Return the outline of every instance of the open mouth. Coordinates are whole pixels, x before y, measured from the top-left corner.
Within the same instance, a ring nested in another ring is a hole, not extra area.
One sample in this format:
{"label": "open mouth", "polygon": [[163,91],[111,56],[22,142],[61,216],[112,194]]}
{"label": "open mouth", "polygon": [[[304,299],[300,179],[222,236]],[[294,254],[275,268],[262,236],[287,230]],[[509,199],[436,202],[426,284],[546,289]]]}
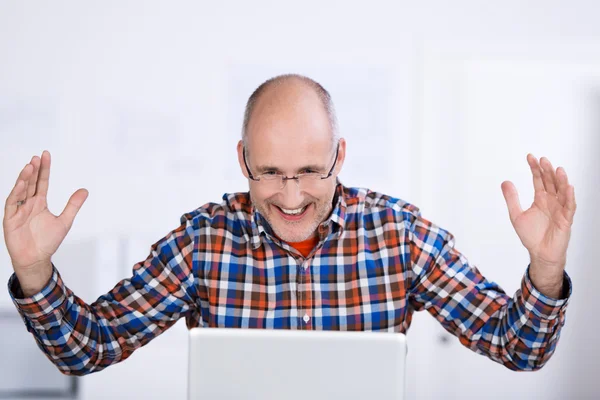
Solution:
{"label": "open mouth", "polygon": [[297,221],[301,219],[305,216],[307,212],[311,205],[307,205],[302,208],[294,209],[284,209],[280,207],[273,205],[274,207],[282,217],[284,219],[290,221]]}

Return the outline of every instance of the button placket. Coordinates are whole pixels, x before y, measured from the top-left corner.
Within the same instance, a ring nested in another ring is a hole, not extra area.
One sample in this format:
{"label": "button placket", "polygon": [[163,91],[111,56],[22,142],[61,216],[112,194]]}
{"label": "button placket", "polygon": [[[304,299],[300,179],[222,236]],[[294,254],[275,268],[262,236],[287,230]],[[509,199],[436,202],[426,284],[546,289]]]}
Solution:
{"label": "button placket", "polygon": [[312,329],[310,322],[311,318],[310,313],[312,309],[312,303],[311,280],[310,269],[311,259],[305,259],[301,265],[301,271],[304,273],[300,273],[301,277],[302,286],[302,294],[301,309],[299,309],[299,316],[302,316],[301,329]]}
{"label": "button placket", "polygon": [[[301,316],[303,312],[303,276],[302,269],[297,268],[297,289],[296,293],[297,299],[297,309],[298,315],[297,313],[298,329],[303,331],[304,327],[301,320]],[[296,266],[300,268],[303,264],[304,258],[299,258],[301,259],[296,258],[296,262],[301,262]]]}

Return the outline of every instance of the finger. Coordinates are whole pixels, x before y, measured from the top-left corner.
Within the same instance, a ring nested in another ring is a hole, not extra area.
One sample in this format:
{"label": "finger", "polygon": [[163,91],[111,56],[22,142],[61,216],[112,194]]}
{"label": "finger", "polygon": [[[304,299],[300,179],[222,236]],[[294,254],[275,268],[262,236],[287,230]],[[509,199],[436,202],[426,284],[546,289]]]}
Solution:
{"label": "finger", "polygon": [[538,163],[536,158],[532,154],[528,154],[527,159],[529,165],[533,176],[534,192],[541,192],[545,191],[542,176],[542,172],[541,168]]}
{"label": "finger", "polygon": [[26,181],[29,177],[30,170],[28,170],[28,166],[31,164],[27,163],[20,172],[15,182],[15,184],[20,180]]}
{"label": "finger", "polygon": [[39,173],[40,161],[39,157],[35,156],[34,156],[31,161],[30,163],[33,167],[33,171],[29,179],[27,191],[27,199],[32,198],[35,194],[37,183]]}
{"label": "finger", "polygon": [[78,212],[88,196],[88,191],[84,189],[79,189],[71,196],[65,208],[59,217],[58,217],[67,228],[70,229],[75,218]]}
{"label": "finger", "polygon": [[25,183],[23,180],[19,179],[13,188],[6,201],[4,210],[5,216],[4,218],[5,220],[13,217],[18,211],[18,207],[17,203],[19,199],[25,197]]}
{"label": "finger", "polygon": [[540,164],[542,168],[542,175],[545,191],[550,194],[555,195],[557,194],[554,169],[550,161],[545,157],[540,158]]}
{"label": "finger", "polygon": [[29,189],[31,176],[32,176],[34,172],[34,168],[31,164],[27,164],[25,168],[27,169],[27,171],[26,175],[24,175],[25,188],[25,192],[23,198],[19,199],[25,202],[27,199],[27,194]]}
{"label": "finger", "polygon": [[570,224],[572,224],[574,215],[577,207],[575,197],[574,186],[570,185],[569,185],[566,198],[565,217]]}
{"label": "finger", "polygon": [[23,181],[24,187],[24,192],[20,194],[20,197],[16,200],[18,201],[22,201],[26,200],[28,183],[30,178],[30,174],[32,173],[32,168],[31,164],[26,164],[19,174],[19,175],[15,184],[15,186],[18,181]]}
{"label": "finger", "polygon": [[508,209],[510,219],[513,224],[517,217],[523,213],[520,203],[518,193],[513,183],[509,181],[506,181],[502,183],[501,187]]}
{"label": "finger", "polygon": [[46,198],[49,184],[50,169],[51,163],[51,157],[49,151],[45,151],[42,153],[39,174],[37,184],[37,194],[41,195]]}
{"label": "finger", "polygon": [[559,202],[563,207],[566,206],[567,197],[567,193],[569,188],[568,178],[566,172],[563,167],[558,167],[556,171],[557,181],[557,193]]}

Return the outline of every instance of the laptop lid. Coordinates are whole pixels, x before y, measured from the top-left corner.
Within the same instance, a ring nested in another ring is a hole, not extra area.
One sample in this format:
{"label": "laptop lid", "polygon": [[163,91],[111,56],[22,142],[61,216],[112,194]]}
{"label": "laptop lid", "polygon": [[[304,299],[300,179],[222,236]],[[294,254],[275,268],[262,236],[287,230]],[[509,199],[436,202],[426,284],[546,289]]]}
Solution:
{"label": "laptop lid", "polygon": [[329,400],[334,398],[355,399],[402,400],[405,392],[406,338],[403,334],[384,332],[298,331],[266,329],[195,328],[190,330],[188,394],[190,400],[209,399],[244,399]]}

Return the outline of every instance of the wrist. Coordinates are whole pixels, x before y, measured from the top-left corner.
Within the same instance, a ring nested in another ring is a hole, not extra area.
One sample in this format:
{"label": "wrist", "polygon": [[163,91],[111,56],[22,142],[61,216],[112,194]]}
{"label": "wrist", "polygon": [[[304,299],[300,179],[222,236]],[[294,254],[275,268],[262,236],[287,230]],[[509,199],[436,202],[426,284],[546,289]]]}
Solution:
{"label": "wrist", "polygon": [[24,297],[30,297],[40,292],[49,282],[52,276],[53,267],[51,261],[44,261],[25,268],[15,268],[15,272]]}
{"label": "wrist", "polygon": [[536,261],[532,259],[529,270],[529,277],[534,287],[545,296],[555,299],[559,299],[561,296],[563,288],[564,276],[564,265],[560,266],[554,265],[548,265],[536,262]]}

